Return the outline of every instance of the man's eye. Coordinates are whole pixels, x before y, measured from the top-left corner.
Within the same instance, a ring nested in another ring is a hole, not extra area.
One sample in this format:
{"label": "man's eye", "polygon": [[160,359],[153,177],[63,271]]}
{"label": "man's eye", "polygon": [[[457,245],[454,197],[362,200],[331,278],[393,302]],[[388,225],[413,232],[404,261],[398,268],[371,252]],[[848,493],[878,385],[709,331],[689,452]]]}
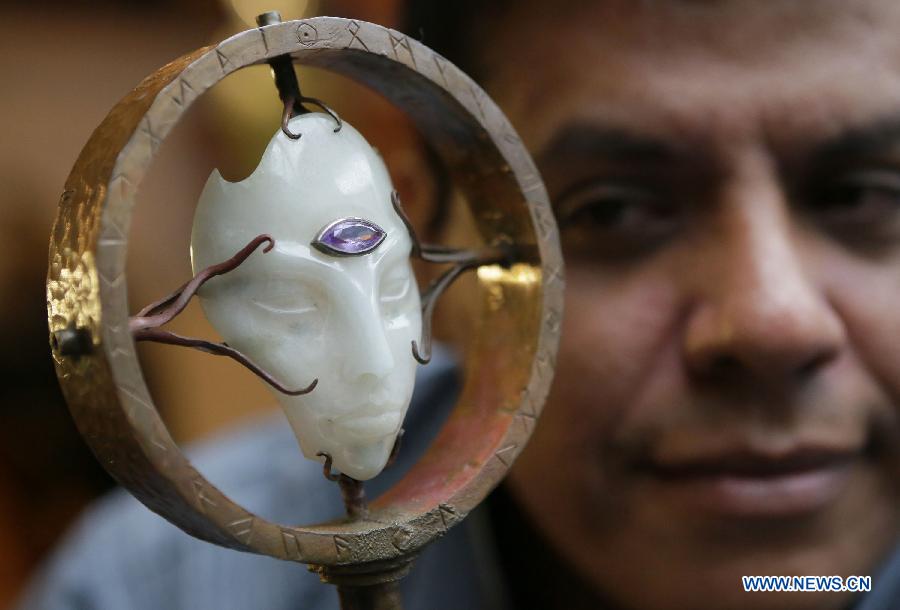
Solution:
{"label": "man's eye", "polygon": [[[832,229],[844,232],[851,236],[853,231],[859,232],[864,230],[882,233],[888,229],[894,229],[900,209],[900,171],[884,170],[869,170],[854,173],[841,177],[819,190],[815,197],[810,210],[817,220]],[[859,237],[867,237],[859,233]]]}
{"label": "man's eye", "polygon": [[629,185],[597,183],[569,190],[557,200],[556,205],[563,244],[566,249],[577,253],[620,256],[636,254],[658,245],[675,230],[679,221],[678,209],[670,202],[663,199],[651,189]]}

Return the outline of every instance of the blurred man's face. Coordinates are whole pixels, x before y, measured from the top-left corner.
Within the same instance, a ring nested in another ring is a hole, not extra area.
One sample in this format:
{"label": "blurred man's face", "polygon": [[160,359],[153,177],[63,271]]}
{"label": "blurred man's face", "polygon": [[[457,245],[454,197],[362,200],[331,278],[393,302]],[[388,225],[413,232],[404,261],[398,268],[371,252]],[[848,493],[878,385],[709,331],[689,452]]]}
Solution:
{"label": "blurred man's face", "polygon": [[900,6],[895,2],[684,2],[586,2],[580,9],[536,2],[495,29],[485,84],[516,125],[540,165],[557,212],[567,264],[566,316],[554,390],[530,445],[510,476],[514,494],[552,545],[595,587],[629,608],[787,608],[844,606],[849,596],[836,593],[777,595],[742,592],[740,575],[870,575],[897,539],[900,366]]}

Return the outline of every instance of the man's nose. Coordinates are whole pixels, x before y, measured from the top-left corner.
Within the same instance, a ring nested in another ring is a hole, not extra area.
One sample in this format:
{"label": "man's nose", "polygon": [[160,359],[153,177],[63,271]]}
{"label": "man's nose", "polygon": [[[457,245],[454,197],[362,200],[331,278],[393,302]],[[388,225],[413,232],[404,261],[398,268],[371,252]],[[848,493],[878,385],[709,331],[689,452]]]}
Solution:
{"label": "man's nose", "polygon": [[835,358],[845,340],[845,329],[814,272],[803,265],[812,258],[806,255],[815,241],[796,226],[774,172],[761,171],[727,186],[711,220],[710,230],[696,260],[695,295],[685,334],[685,351],[689,369],[695,374],[705,377],[737,374],[747,380],[781,384],[807,377]]}
{"label": "man's nose", "polygon": [[346,308],[348,315],[346,321],[347,327],[344,335],[346,344],[341,347],[346,356],[345,365],[345,373],[348,379],[355,381],[361,381],[368,376],[374,380],[383,378],[394,369],[395,363],[386,334],[384,321],[377,298],[372,294],[354,294]]}

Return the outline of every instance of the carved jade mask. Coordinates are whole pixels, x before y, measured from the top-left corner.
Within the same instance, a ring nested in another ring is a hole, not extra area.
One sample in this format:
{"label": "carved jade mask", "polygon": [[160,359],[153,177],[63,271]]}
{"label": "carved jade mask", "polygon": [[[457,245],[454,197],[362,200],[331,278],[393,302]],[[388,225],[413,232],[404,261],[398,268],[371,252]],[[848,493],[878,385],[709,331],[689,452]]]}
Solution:
{"label": "carved jade mask", "polygon": [[301,115],[291,120],[290,130],[303,136],[293,141],[279,131],[270,142],[255,172],[241,182],[229,183],[213,170],[201,195],[195,216],[190,250],[194,272],[230,258],[258,234],[270,234],[276,243],[270,252],[257,251],[238,268],[207,283],[199,293],[206,316],[228,344],[241,351],[288,388],[303,388],[316,378],[319,382],[311,393],[295,397],[275,392],[307,458],[319,460],[318,452],[331,454],[336,469],[358,480],[371,479],[385,467],[412,395],[416,364],[410,342],[420,339],[421,323],[419,294],[409,261],[411,238],[391,203],[392,184],[382,159],[357,131],[347,123],[335,134],[333,119],[319,113]]}

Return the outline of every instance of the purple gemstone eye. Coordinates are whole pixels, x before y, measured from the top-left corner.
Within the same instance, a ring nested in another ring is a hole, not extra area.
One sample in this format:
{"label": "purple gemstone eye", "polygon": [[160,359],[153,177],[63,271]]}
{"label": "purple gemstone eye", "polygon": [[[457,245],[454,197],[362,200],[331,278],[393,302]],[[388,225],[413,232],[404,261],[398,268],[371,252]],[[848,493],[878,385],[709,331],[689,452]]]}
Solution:
{"label": "purple gemstone eye", "polygon": [[325,226],[311,243],[313,247],[326,254],[334,256],[359,256],[372,251],[380,245],[386,236],[385,232],[373,222],[359,218],[349,217],[339,219]]}

